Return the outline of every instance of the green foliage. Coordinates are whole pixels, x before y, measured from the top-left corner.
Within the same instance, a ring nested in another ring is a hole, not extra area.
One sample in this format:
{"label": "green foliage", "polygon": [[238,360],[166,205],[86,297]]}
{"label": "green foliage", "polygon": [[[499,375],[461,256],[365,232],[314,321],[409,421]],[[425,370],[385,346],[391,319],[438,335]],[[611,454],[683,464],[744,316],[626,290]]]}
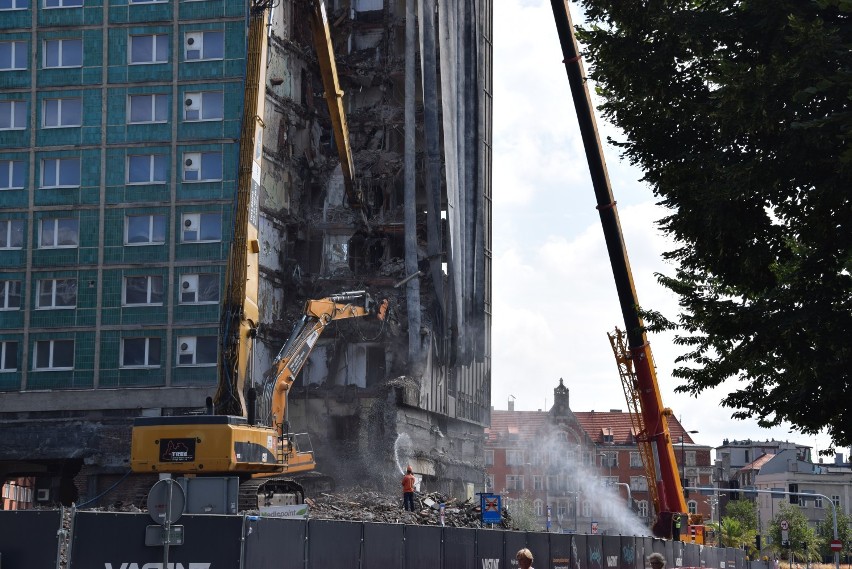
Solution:
{"label": "green foliage", "polygon": [[[771,520],[768,532],[772,542],[770,548],[775,554],[784,559],[789,559],[789,555],[792,551],[794,558],[803,561],[807,559],[814,560],[819,559],[821,541],[817,536],[813,528],[808,525],[808,521],[798,506],[782,502],[779,511]],[[782,548],[781,531],[780,523],[785,519],[788,523],[788,535],[791,546],[790,550]],[[802,543],[807,543],[807,551],[802,550]]]}
{"label": "green foliage", "polygon": [[752,531],[756,532],[758,523],[757,509],[755,503],[750,500],[736,500],[727,502],[726,510],[724,514],[723,520],[727,518],[735,520],[740,524],[745,531]]}
{"label": "green foliage", "polygon": [[671,214],[659,222],[677,246],[665,256],[676,263],[674,275],[658,275],[661,283],[679,295],[681,311],[675,322],[648,311],[651,327],[677,327],[677,343],[686,348],[674,375],[683,381],[677,390],[697,395],[732,378],[738,382],[722,402],[738,418],[756,418],[761,426],[775,426],[786,420],[806,434],[826,430],[836,445],[852,445],[852,344],[847,340],[852,334],[852,114],[848,108],[852,89],[852,3],[847,0],[701,1],[582,0],[588,24],[577,31],[592,65],[589,73],[604,101],[599,111],[624,132],[625,139],[609,141],[644,172],[644,179]]}
{"label": "green foliage", "polygon": [[542,529],[535,512],[533,499],[527,494],[522,497],[513,501],[509,513],[511,520],[511,529],[521,531],[541,531]]}
{"label": "green foliage", "polygon": [[757,553],[755,546],[756,529],[747,527],[741,520],[734,517],[722,517],[721,524],[717,523],[710,524],[717,536],[717,544],[721,543],[725,547],[729,547],[744,548],[750,557]]}
{"label": "green foliage", "polygon": [[[833,526],[833,517],[830,506],[826,506],[825,510],[826,514],[824,519],[820,523],[817,528],[817,534],[821,541],[820,554],[824,556],[834,555],[830,548],[830,543],[834,537]],[[839,508],[837,511],[837,521],[838,537],[843,544],[843,549],[840,556],[846,556],[852,554],[852,519]]]}

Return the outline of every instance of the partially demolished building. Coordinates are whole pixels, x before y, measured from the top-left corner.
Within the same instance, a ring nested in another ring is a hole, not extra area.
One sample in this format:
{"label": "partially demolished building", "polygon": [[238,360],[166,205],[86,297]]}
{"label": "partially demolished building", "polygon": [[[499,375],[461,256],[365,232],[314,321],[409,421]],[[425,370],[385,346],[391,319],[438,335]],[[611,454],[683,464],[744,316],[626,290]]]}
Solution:
{"label": "partially demolished building", "polygon": [[[0,314],[0,478],[24,478],[37,503],[101,504],[138,499],[151,484],[135,486],[129,473],[130,428],[134,417],[205,413],[205,399],[216,392],[220,320],[234,230],[244,96],[250,86],[266,93],[264,117],[257,117],[263,146],[255,145],[254,164],[262,162],[252,205],[257,206],[260,319],[251,367],[256,378],[270,368],[307,299],[359,289],[390,302],[386,322],[339,322],[328,328],[290,394],[289,419],[293,431],[310,433],[320,470],[343,486],[360,485],[396,490],[399,464],[411,464],[429,489],[464,497],[482,488],[484,428],[490,420],[491,0],[325,0],[354,159],[354,184],[344,183],[308,16],[311,0],[80,2],[52,6],[16,1],[0,20],[0,52],[8,55],[0,74]],[[247,6],[270,8],[264,79],[248,85]]]}

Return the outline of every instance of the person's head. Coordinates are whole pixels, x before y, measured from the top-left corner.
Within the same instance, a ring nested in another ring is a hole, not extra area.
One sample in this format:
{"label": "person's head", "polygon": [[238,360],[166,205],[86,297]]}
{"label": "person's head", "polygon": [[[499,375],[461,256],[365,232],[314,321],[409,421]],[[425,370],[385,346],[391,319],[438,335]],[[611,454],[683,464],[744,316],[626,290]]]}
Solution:
{"label": "person's head", "polygon": [[523,548],[517,552],[516,557],[518,564],[521,569],[527,569],[532,566],[533,559],[533,555],[531,551],[527,548]]}
{"label": "person's head", "polygon": [[653,553],[648,557],[648,561],[652,569],[662,569],[665,565],[665,559],[663,555],[659,553]]}
{"label": "person's head", "polygon": [[411,472],[412,474],[413,470],[411,466],[407,466],[406,472],[410,474]]}

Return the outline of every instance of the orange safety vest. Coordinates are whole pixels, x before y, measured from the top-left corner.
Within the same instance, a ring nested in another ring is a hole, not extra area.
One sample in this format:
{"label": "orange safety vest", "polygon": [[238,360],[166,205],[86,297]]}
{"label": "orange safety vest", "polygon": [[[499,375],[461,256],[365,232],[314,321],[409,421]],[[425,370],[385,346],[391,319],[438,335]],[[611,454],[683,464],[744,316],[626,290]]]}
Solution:
{"label": "orange safety vest", "polygon": [[409,492],[413,493],[415,490],[415,477],[410,473],[404,476],[402,480],[403,493],[409,493]]}

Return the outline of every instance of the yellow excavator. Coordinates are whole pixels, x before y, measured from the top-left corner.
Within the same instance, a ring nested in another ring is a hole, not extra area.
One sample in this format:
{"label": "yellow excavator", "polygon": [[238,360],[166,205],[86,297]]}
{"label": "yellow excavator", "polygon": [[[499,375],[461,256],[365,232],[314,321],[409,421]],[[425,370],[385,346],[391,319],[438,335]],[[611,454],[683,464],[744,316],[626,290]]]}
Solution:
{"label": "yellow excavator", "polygon": [[[252,347],[260,317],[258,305],[259,262],[259,198],[262,158],[259,145],[262,138],[265,94],[266,29],[271,0],[249,0],[248,44],[244,106],[240,146],[233,241],[229,254],[221,315],[217,392],[207,403],[208,414],[196,415],[136,418],[132,429],[131,468],[136,473],[220,476],[236,476],[241,480],[239,509],[252,511],[260,507],[303,502],[305,490],[290,476],[314,470],[316,461],[305,436],[291,433],[287,419],[287,394],[325,328],[334,321],[373,315],[384,321],[388,305],[386,300],[376,304],[365,291],[346,292],[307,302],[302,317],[273,363],[273,369],[258,383],[251,378]],[[319,65],[350,206],[358,210],[360,202],[354,189],[352,157],[328,23],[322,0],[307,0]]]}

